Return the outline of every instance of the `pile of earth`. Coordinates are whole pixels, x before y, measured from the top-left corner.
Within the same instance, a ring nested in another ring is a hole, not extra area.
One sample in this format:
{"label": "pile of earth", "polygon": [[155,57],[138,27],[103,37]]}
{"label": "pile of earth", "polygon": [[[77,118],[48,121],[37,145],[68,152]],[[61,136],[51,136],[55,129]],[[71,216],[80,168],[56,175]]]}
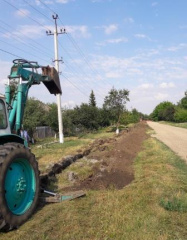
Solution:
{"label": "pile of earth", "polygon": [[147,137],[146,130],[148,126],[147,126],[146,122],[140,122],[133,127],[127,130],[122,131],[118,136],[112,138],[104,139],[98,139],[93,142],[84,152],[76,154],[76,155],[63,158],[60,162],[56,163],[49,169],[47,173],[41,176],[41,182],[44,188],[50,181],[55,175],[60,173],[66,168],[78,160],[84,157],[88,159],[93,160],[100,163],[93,166],[93,172],[90,176],[83,180],[76,179],[73,186],[62,189],[60,190],[68,191],[92,189],[96,190],[101,189],[113,188],[120,189],[129,184],[134,178],[133,163],[134,159],[141,150],[142,148],[143,142]]}
{"label": "pile of earth", "polygon": [[147,124],[144,122],[140,122],[128,131],[123,131],[119,137],[103,141],[103,143],[98,146],[98,142],[95,143],[97,147],[93,147],[93,149],[87,157],[88,158],[97,160],[102,162],[100,166],[94,168],[94,173],[87,178],[81,181],[77,182],[72,190],[85,189],[100,189],[113,188],[120,189],[129,184],[134,178],[133,163],[134,159],[141,150],[143,146],[143,142],[147,137],[146,131],[147,129]]}

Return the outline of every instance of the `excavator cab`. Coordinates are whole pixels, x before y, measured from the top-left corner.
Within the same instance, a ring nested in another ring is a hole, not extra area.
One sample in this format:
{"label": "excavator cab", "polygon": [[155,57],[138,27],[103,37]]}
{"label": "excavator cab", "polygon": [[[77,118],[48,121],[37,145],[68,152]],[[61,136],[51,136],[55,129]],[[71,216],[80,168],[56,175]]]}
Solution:
{"label": "excavator cab", "polygon": [[10,129],[8,119],[6,104],[3,97],[0,97],[0,135],[6,134],[10,134]]}
{"label": "excavator cab", "polygon": [[2,100],[1,98],[0,100],[0,129],[6,129],[7,127],[7,121],[5,109],[5,105],[3,101]]}

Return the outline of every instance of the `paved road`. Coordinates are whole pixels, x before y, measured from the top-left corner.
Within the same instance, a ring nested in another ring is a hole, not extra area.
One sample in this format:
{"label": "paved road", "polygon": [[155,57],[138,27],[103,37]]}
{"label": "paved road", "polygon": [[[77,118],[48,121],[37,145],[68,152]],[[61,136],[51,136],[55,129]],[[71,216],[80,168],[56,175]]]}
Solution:
{"label": "paved road", "polygon": [[148,125],[157,133],[154,136],[158,139],[164,143],[170,148],[187,162],[187,129],[175,127],[171,126],[148,121]]}

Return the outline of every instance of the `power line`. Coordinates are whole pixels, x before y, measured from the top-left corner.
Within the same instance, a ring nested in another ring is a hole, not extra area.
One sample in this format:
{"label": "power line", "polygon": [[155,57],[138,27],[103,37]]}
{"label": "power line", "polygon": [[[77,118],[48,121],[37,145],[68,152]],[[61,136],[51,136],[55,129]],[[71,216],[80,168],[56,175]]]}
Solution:
{"label": "power line", "polygon": [[7,1],[8,0],[2,0],[11,6],[15,9],[17,10],[28,18],[35,22],[36,23],[44,28],[44,29],[49,30],[49,29],[38,21],[29,16],[23,11],[22,11],[14,5]]}
{"label": "power line", "polygon": [[52,10],[49,6],[40,0],[37,0],[48,9],[54,14],[56,14],[56,12]]}
{"label": "power line", "polygon": [[[79,72],[78,74],[73,68],[75,74],[77,74],[79,80],[84,84],[86,84],[89,89],[92,90],[92,88],[87,81],[81,80],[83,79],[78,76]],[[97,90],[97,94],[99,98],[103,100],[103,96],[101,95],[100,94]],[[64,63],[67,68],[72,72],[72,69],[70,69],[69,65],[66,63]]]}
{"label": "power line", "polygon": [[[49,50],[41,44],[36,41],[28,36],[27,34],[20,32],[22,31],[17,31],[17,33],[21,33],[20,34],[25,36],[30,40],[36,44],[44,49]],[[51,55],[46,52],[43,51],[39,48],[30,43],[30,45],[43,52],[44,53],[45,53],[49,56],[51,57]],[[5,25],[9,27],[11,29],[15,29],[8,24],[2,20],[0,18],[0,22],[1,22]],[[18,36],[16,34],[13,35]],[[9,30],[8,32],[10,32]]]}
{"label": "power line", "polygon": [[[99,73],[95,71],[93,67],[89,62],[85,55],[76,42],[72,36],[68,33],[68,35],[67,35],[69,39],[70,40],[77,51],[78,52],[79,52],[86,64],[87,64],[94,74],[98,75],[103,82],[104,80],[100,75]],[[34,9],[42,15],[46,17],[47,19],[51,21],[51,19],[50,19],[45,15],[38,10],[25,0],[22,0],[25,2]],[[54,11],[43,2],[40,0],[38,0],[38,1],[53,13],[57,14],[54,12],[56,11]],[[63,26],[65,27],[65,26],[59,17],[58,17]],[[108,83],[108,82],[105,81],[105,83],[109,84]]]}
{"label": "power line", "polygon": [[100,75],[87,58],[83,51],[81,50],[77,43],[74,39],[69,33],[68,35],[67,35],[70,40],[75,48],[80,53],[83,58],[83,59],[87,66],[89,66],[89,67],[92,71],[94,74],[99,76],[101,80],[107,84],[109,83],[105,80],[105,79],[100,76]]}
{"label": "power line", "polygon": [[[62,48],[71,59],[73,61],[74,61],[73,57],[69,54],[65,48],[60,44],[60,41],[59,44],[61,48]],[[83,74],[89,79],[90,79],[90,77],[87,73],[86,74],[82,68],[82,70]],[[103,98],[102,93],[100,93],[98,92],[99,97]],[[71,70],[69,71],[72,71],[68,65],[65,63],[67,62],[63,63]],[[74,73],[75,71],[76,73],[77,74],[80,74],[78,73],[77,72],[77,71],[74,70],[76,69],[73,68]],[[85,80],[86,83],[89,87],[90,88],[89,82],[88,84]],[[82,83],[83,82],[85,81],[81,79]]]}
{"label": "power line", "polygon": [[33,9],[37,12],[42,15],[47,19],[53,23],[53,21],[47,16],[40,11],[31,4],[25,0],[21,0],[23,1],[27,4]]}
{"label": "power line", "polygon": [[[63,74],[61,75],[73,86],[83,94],[84,96],[89,97],[89,95],[88,95],[80,89],[71,81]],[[8,54],[18,58],[22,59],[23,57],[17,55],[9,52],[0,48],[0,52],[1,51]]]}
{"label": "power line", "polygon": [[[33,49],[34,50],[38,52],[39,50],[42,54],[46,53],[44,52],[38,48],[31,44],[26,43],[25,41],[20,38],[15,34],[11,32],[6,30],[4,27],[0,26],[0,27],[6,31],[6,33],[4,32],[0,31],[2,33],[6,35],[7,35],[7,33],[10,33],[13,38],[17,41],[28,47]],[[39,58],[43,61],[47,61],[46,60],[40,57],[36,57]],[[16,47],[17,49],[17,46]]]}
{"label": "power line", "polygon": [[[71,35],[71,34],[68,33],[67,35],[69,39],[72,43],[75,48],[80,54],[83,58],[85,62],[89,67],[92,71],[92,72],[100,77],[100,81],[101,80],[107,84],[109,84],[106,80],[101,77],[99,73],[98,73],[90,62],[87,58],[84,53],[79,46],[75,40]],[[57,14],[54,12],[56,11],[54,11],[43,2],[40,0],[38,0],[38,1],[53,13]],[[48,19],[49,19],[49,18],[38,10],[36,9],[32,6],[25,0],[22,1],[26,2],[33,8],[38,12],[44,16]],[[59,17],[59,20],[62,24],[65,28],[65,26],[61,19]],[[50,20],[51,22],[51,19]]]}
{"label": "power line", "polygon": [[[100,75],[95,69],[87,58],[86,56],[77,43],[73,37],[67,32],[67,35],[69,39],[72,43],[75,48],[80,54],[83,58],[85,62],[90,68],[92,71],[93,72],[100,76]],[[59,21],[63,24],[61,25],[65,26],[61,19],[59,17]],[[108,82],[103,79],[101,76],[101,80],[105,81],[105,83],[109,84],[108,83]]]}
{"label": "power line", "polygon": [[14,54],[2,49],[0,49],[0,51],[1,51],[8,54],[18,58],[22,59],[24,58],[19,56],[15,54]]}
{"label": "power line", "polygon": [[[36,58],[37,58],[39,57],[35,55],[24,50],[20,48],[16,47],[16,49],[26,53],[35,57]],[[14,45],[1,40],[0,38],[0,42],[1,42],[10,46],[11,46],[15,48],[15,46]],[[41,58],[40,57],[41,60],[45,61],[47,60],[45,60]]]}
{"label": "power line", "polygon": [[79,88],[71,81],[63,74],[61,75],[72,85],[77,89],[84,95],[87,97],[89,97],[89,95],[88,95]]}
{"label": "power line", "polygon": [[[87,60],[84,54],[76,42],[71,36],[71,35],[68,34],[68,36],[69,40],[70,40],[77,51],[78,52],[80,53],[86,63],[93,72],[94,72],[93,68],[92,67]],[[14,5],[10,3],[6,0],[2,0],[20,12],[28,18],[35,22],[39,25],[46,29],[47,29],[46,26],[45,26],[33,18],[29,16],[19,9]],[[26,3],[32,8],[40,14],[46,18],[51,21],[51,19],[50,19],[44,14],[40,11],[34,7],[29,3],[27,2],[28,1],[22,0]],[[55,12],[44,3],[40,0],[39,0],[40,2],[41,3],[47,8],[54,13]],[[61,23],[64,25],[61,20],[60,18]],[[69,53],[68,55],[70,56]]]}

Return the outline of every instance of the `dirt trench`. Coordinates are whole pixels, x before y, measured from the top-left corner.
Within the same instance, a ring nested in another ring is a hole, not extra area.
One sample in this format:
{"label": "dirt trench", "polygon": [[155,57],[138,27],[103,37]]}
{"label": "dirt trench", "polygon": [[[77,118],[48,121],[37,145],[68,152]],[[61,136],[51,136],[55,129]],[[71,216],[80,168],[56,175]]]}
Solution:
{"label": "dirt trench", "polygon": [[119,137],[103,141],[98,144],[97,140],[92,146],[92,149],[87,157],[87,158],[94,159],[101,163],[98,168],[97,164],[94,169],[94,173],[87,178],[81,181],[76,182],[73,187],[64,189],[65,190],[86,190],[90,189],[95,190],[103,189],[112,188],[120,189],[129,184],[134,179],[134,175],[133,164],[134,159],[141,150],[143,145],[143,141],[148,137],[146,133],[147,125],[145,122],[142,122],[137,124],[127,132],[127,131],[122,132]]}

